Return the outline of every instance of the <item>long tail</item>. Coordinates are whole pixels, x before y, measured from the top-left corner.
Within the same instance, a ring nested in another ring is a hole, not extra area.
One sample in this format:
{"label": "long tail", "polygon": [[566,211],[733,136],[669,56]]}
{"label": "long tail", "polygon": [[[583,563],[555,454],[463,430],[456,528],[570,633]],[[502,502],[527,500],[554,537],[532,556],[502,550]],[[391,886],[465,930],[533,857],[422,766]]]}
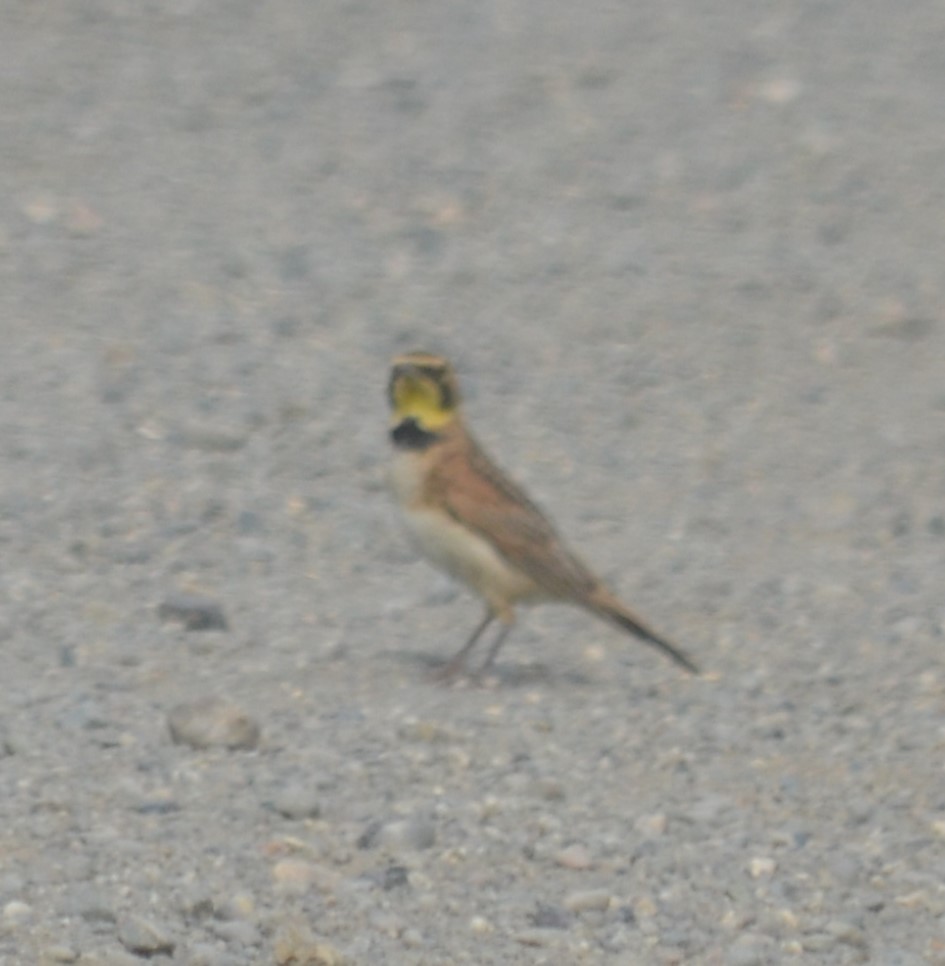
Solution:
{"label": "long tail", "polygon": [[698,667],[679,647],[657,633],[618,600],[608,592],[602,591],[593,595],[585,604],[592,612],[627,631],[658,649],[691,674],[699,674]]}

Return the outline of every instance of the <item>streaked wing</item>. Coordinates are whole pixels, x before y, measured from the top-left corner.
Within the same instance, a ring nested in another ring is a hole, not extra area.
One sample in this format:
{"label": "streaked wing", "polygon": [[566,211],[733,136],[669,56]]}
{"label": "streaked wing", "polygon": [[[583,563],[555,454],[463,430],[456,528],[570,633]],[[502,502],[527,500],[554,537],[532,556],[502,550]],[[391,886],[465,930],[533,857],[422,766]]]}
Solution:
{"label": "streaked wing", "polygon": [[489,540],[503,557],[523,571],[551,596],[582,600],[598,585],[598,581],[585,565],[568,551],[550,523],[520,487],[506,477],[471,439],[469,447],[443,467],[443,476],[449,476],[448,486],[444,478],[437,487],[439,502],[455,519]]}

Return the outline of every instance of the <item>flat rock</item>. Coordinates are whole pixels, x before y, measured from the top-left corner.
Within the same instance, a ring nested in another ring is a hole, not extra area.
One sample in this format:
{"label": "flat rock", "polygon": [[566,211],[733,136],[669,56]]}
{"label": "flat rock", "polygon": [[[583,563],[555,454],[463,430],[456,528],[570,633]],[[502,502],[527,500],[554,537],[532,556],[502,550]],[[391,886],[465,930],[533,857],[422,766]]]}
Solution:
{"label": "flat rock", "polygon": [[118,927],[118,939],[127,950],[140,955],[149,956],[159,954],[171,954],[176,944],[163,925],[150,919],[135,915],[131,915],[121,920]]}
{"label": "flat rock", "polygon": [[179,623],[188,631],[227,630],[229,626],[221,604],[214,599],[200,595],[183,593],[174,593],[165,598],[158,608],[158,615],[163,622]]}
{"label": "flat rock", "polygon": [[169,713],[167,721],[171,736],[175,743],[188,745],[198,749],[221,747],[233,750],[256,748],[262,732],[257,722],[240,708],[226,699],[214,697],[204,697],[178,705]]}

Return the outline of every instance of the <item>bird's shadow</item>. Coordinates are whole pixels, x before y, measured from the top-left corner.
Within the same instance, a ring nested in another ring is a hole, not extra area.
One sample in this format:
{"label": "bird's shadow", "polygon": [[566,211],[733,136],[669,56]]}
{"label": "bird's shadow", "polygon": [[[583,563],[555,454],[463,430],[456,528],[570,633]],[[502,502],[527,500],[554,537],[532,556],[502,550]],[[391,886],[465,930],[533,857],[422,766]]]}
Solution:
{"label": "bird's shadow", "polygon": [[474,661],[464,670],[451,678],[443,679],[442,674],[449,664],[449,660],[430,652],[399,649],[386,652],[395,662],[417,669],[430,683],[446,686],[477,688],[521,688],[539,685],[558,687],[588,686],[593,684],[592,679],[579,671],[556,668],[541,662],[514,663],[496,662],[485,673],[481,673],[478,665]]}

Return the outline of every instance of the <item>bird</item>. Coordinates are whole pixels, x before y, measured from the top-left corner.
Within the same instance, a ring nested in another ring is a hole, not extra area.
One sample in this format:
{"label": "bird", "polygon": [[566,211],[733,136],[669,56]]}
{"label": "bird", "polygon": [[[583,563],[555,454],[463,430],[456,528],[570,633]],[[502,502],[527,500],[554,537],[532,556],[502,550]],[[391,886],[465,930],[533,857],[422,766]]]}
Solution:
{"label": "bird", "polygon": [[490,624],[497,620],[502,624],[476,676],[486,675],[492,666],[515,621],[515,605],[545,601],[558,601],[577,605],[656,648],[689,673],[699,674],[696,664],[682,649],[655,631],[629,608],[569,549],[548,518],[522,489],[499,468],[466,426],[455,369],[447,359],[429,352],[412,351],[393,358],[387,389],[391,411],[390,438],[392,445],[391,486],[415,545],[428,560],[476,593],[485,603],[485,613],[459,651],[435,675],[449,682],[466,672],[466,660]]}

